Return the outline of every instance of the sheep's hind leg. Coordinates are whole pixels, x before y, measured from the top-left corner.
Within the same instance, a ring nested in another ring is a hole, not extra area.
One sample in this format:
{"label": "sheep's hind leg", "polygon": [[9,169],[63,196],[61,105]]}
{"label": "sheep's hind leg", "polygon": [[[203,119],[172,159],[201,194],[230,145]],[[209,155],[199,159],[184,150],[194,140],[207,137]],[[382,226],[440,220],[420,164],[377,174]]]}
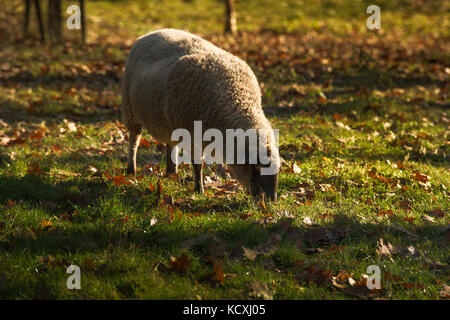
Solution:
{"label": "sheep's hind leg", "polygon": [[200,164],[193,164],[194,177],[195,185],[195,192],[202,194],[204,193],[203,182],[203,162]]}
{"label": "sheep's hind leg", "polygon": [[[168,144],[166,146],[166,175],[169,175],[175,173],[175,175],[178,171],[178,166],[177,162],[173,162],[172,159],[172,150],[178,147],[173,147]],[[177,160],[176,158],[175,161]]]}
{"label": "sheep's hind leg", "polygon": [[142,133],[142,127],[138,126],[129,129],[129,142],[128,159],[127,174],[131,174],[135,175],[136,173],[136,157]]}

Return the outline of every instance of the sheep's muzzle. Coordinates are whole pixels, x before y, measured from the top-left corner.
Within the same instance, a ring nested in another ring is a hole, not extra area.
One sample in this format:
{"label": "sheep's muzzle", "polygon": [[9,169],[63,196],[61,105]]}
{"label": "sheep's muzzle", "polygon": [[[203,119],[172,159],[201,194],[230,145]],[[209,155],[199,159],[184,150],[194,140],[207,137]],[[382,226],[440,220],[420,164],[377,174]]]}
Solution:
{"label": "sheep's muzzle", "polygon": [[277,191],[278,177],[278,173],[271,175],[262,175],[255,170],[252,175],[250,183],[250,193],[255,197],[261,198],[264,193],[266,198],[274,202],[278,201],[277,200]]}

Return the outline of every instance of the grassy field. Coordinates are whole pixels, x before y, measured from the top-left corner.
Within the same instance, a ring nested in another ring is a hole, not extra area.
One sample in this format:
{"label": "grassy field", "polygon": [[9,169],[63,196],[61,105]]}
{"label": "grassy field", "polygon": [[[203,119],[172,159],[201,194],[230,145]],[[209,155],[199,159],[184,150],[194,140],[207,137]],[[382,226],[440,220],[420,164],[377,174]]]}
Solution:
{"label": "grassy field", "polygon": [[[383,30],[371,31],[365,28],[367,1],[237,1],[239,33],[234,37],[222,35],[223,5],[217,0],[169,1],[88,1],[89,43],[83,47],[76,43],[78,32],[65,30],[66,38],[74,40],[60,45],[42,46],[35,40],[16,40],[20,33],[21,1],[0,1],[4,11],[0,17],[0,80],[0,298],[7,299],[433,299],[448,298],[450,252],[449,205],[449,81],[449,4],[444,1],[380,1]],[[205,195],[194,194],[190,167],[183,166],[178,177],[166,178],[162,145],[145,133],[138,155],[138,173],[135,179],[125,176],[128,137],[120,119],[120,79],[124,61],[135,38],[150,30],[169,26],[195,32],[247,61],[262,84],[264,110],[275,128],[280,129],[280,153],[285,161],[281,172],[278,203],[254,203],[237,183],[216,167],[207,167]],[[369,265],[380,266],[382,290],[368,290],[363,279]],[[72,264],[81,267],[81,290],[68,290],[66,267]]]}

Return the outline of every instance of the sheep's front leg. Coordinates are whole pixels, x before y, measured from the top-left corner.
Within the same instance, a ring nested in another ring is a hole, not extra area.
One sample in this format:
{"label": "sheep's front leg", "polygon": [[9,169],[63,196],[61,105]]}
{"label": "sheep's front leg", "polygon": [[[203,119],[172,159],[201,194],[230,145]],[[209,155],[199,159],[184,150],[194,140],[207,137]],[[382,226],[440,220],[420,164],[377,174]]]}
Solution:
{"label": "sheep's front leg", "polygon": [[193,164],[194,175],[195,185],[195,192],[202,194],[204,193],[203,182],[203,162],[200,164]]}
{"label": "sheep's front leg", "polygon": [[174,163],[172,160],[172,150],[178,147],[173,147],[168,144],[166,146],[166,174],[169,175],[175,173],[176,175],[178,167],[177,165],[176,158]]}
{"label": "sheep's front leg", "polygon": [[134,127],[136,128],[131,128],[129,131],[129,141],[128,160],[127,173],[135,175],[136,173],[136,157],[142,133],[142,127]]}

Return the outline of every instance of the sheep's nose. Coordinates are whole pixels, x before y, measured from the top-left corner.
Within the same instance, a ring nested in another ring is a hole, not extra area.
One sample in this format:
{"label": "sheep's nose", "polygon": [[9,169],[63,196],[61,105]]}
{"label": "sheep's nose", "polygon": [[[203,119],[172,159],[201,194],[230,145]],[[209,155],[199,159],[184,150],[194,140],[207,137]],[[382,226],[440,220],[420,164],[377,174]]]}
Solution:
{"label": "sheep's nose", "polygon": [[262,185],[263,190],[266,195],[267,198],[274,202],[277,202],[277,184],[278,176],[276,173],[275,175],[267,176],[261,176],[263,181],[263,187]]}

